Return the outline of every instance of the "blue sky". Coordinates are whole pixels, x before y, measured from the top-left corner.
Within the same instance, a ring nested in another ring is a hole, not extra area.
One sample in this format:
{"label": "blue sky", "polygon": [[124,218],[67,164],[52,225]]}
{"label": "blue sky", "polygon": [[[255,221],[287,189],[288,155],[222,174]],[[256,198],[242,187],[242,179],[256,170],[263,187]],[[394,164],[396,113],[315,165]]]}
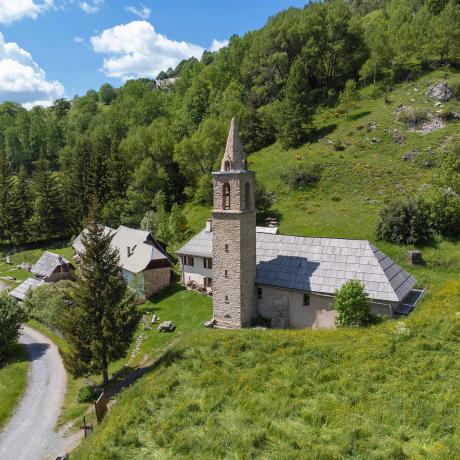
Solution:
{"label": "blue sky", "polygon": [[157,70],[193,55],[199,56],[204,49],[219,48],[233,34],[243,35],[247,31],[261,27],[269,16],[290,6],[303,6],[306,0],[236,0],[230,1],[192,0],[0,0],[0,101],[8,99],[23,103],[26,107],[36,103],[48,104],[55,98],[64,96],[70,98],[77,94],[82,94],[91,88],[97,89],[104,81],[119,87],[127,78],[143,76],[156,76]]}

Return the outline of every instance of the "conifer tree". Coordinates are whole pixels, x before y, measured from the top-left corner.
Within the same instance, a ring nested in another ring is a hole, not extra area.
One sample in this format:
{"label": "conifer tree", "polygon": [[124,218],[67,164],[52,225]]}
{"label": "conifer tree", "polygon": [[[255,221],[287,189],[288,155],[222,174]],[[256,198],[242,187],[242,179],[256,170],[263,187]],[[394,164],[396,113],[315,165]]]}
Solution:
{"label": "conifer tree", "polygon": [[5,240],[9,238],[10,222],[11,212],[10,208],[11,180],[11,168],[8,159],[4,153],[0,151],[0,240]]}
{"label": "conifer tree", "polygon": [[290,70],[286,91],[286,97],[284,103],[283,125],[281,131],[281,141],[285,147],[296,147],[302,144],[306,139],[309,133],[307,125],[311,123],[311,112],[309,92],[308,75],[306,65],[301,58],[297,58]]}
{"label": "conifer tree", "polygon": [[30,190],[26,170],[22,165],[17,176],[14,180],[11,189],[10,206],[11,218],[10,220],[11,234],[10,238],[13,243],[18,244],[22,244],[28,241],[28,226],[32,213],[32,209],[30,197]]}
{"label": "conifer tree", "polygon": [[53,172],[49,168],[47,160],[42,156],[37,162],[36,171],[33,177],[33,190],[35,197],[33,205],[33,211],[31,219],[31,230],[37,238],[46,238],[57,235],[61,231],[63,227],[61,195],[61,185]]}
{"label": "conifer tree", "polygon": [[111,247],[111,236],[106,234],[103,226],[99,224],[99,207],[96,200],[93,201],[88,220],[87,231],[82,238],[84,250],[81,256],[80,274],[73,292],[74,305],[65,312],[61,321],[60,329],[69,344],[70,351],[65,357],[66,366],[74,376],[81,376],[93,373],[102,373],[104,385],[108,383],[108,369],[109,363],[121,358],[126,354],[134,334],[139,318],[132,295],[128,293],[126,284],[120,273],[119,266],[119,252]]}

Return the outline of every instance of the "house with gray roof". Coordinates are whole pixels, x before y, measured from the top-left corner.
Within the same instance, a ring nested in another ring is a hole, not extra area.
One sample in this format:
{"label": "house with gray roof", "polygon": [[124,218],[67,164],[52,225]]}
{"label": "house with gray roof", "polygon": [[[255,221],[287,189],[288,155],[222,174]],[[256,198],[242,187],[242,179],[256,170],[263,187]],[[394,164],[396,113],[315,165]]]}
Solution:
{"label": "house with gray roof", "polygon": [[[112,229],[109,227],[104,227],[105,234],[111,236],[111,247],[119,251],[119,265],[124,278],[128,284],[144,297],[148,298],[170,284],[171,274],[171,261],[166,251],[166,246],[162,243],[154,238],[152,234],[148,231],[139,230],[121,226],[116,229]],[[77,258],[85,250],[81,239],[86,230],[85,228],[74,241],[73,245]]]}
{"label": "house with gray roof", "polygon": [[69,261],[62,256],[53,252],[45,251],[37,262],[31,267],[31,271],[35,276],[35,278],[48,282],[56,282],[65,279],[71,278],[74,272],[75,268]]}
{"label": "house with gray roof", "polygon": [[213,219],[206,222],[206,227],[177,251],[181,262],[182,283],[204,286],[213,291],[213,314],[217,327],[235,328],[249,326],[258,315],[271,320],[272,327],[291,328],[325,328],[334,327],[336,314],[332,307],[335,292],[348,280],[359,280],[369,295],[371,312],[377,315],[392,317],[401,310],[407,312],[407,299],[414,297],[415,278],[408,273],[367,240],[359,240],[281,235],[271,229],[256,226],[255,219],[253,176],[248,174],[235,122],[233,120],[221,171],[214,174],[214,200]]}
{"label": "house with gray roof", "polygon": [[14,289],[8,293],[10,295],[21,302],[25,299],[28,292],[33,290],[40,286],[46,284],[44,280],[33,278],[29,278],[23,282]]}

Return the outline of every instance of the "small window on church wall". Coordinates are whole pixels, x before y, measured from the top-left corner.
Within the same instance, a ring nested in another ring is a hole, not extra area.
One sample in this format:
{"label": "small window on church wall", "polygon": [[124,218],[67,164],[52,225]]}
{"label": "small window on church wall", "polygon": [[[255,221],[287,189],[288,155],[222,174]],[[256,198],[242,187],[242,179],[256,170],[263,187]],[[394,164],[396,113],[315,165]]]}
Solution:
{"label": "small window on church wall", "polygon": [[257,297],[258,299],[262,299],[263,297],[263,293],[262,288],[258,287],[260,288],[257,288]]}
{"label": "small window on church wall", "polygon": [[229,252],[229,248],[228,244],[225,244],[225,252],[229,253],[227,252]]}
{"label": "small window on church wall", "polygon": [[303,299],[303,305],[305,306],[309,306],[310,304],[310,295],[308,294],[304,294]]}
{"label": "small window on church wall", "polygon": [[225,302],[228,302],[228,295],[226,295],[225,298]]}
{"label": "small window on church wall", "polygon": [[247,183],[245,185],[245,207],[246,209],[250,209],[251,207],[251,202],[250,189],[250,185],[251,184]]}
{"label": "small window on church wall", "polygon": [[229,210],[230,208],[230,185],[227,183],[226,182],[223,186],[223,209],[225,210]]}
{"label": "small window on church wall", "polygon": [[230,171],[230,161],[226,160],[224,163],[224,170],[226,171]]}
{"label": "small window on church wall", "polygon": [[225,270],[225,278],[228,278],[228,270]]}

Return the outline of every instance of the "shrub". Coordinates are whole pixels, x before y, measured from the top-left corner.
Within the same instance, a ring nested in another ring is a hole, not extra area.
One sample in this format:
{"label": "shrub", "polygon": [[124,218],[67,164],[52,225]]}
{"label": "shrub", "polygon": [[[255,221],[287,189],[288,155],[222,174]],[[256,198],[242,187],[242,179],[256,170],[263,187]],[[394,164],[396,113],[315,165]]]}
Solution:
{"label": "shrub", "polygon": [[67,308],[70,297],[69,288],[74,284],[69,281],[62,281],[55,284],[44,285],[28,292],[24,301],[24,308],[29,317],[55,330],[61,317],[63,310]]}
{"label": "shrub", "polygon": [[335,151],[344,151],[346,147],[342,140],[334,140],[333,145]]}
{"label": "shrub", "polygon": [[380,217],[376,229],[376,238],[398,244],[409,244],[420,245],[429,242],[433,237],[433,230],[430,213],[430,207],[423,199],[415,199],[404,201],[396,201],[389,204],[381,210]]}
{"label": "shrub", "polygon": [[416,109],[409,107],[401,111],[397,116],[397,120],[405,124],[410,125],[417,125],[424,122],[428,120],[428,114],[427,110],[423,109]]}
{"label": "shrub", "polygon": [[79,389],[77,396],[77,401],[80,403],[88,403],[93,402],[96,398],[96,391],[93,385],[86,385]]}
{"label": "shrub", "polygon": [[364,285],[360,282],[356,280],[350,280],[343,284],[341,288],[336,291],[333,308],[339,313],[336,319],[336,325],[343,327],[359,327],[369,322],[371,315],[370,316],[369,298],[364,289]]}
{"label": "shrub", "polygon": [[257,181],[255,191],[255,204],[258,211],[261,212],[268,211],[272,206],[274,202],[274,196],[273,192],[268,191],[265,186],[261,183]]}
{"label": "shrub", "polygon": [[282,178],[287,185],[294,189],[305,189],[312,186],[320,180],[321,176],[322,166],[317,163],[311,164],[303,163],[302,163],[290,168],[283,174]]}
{"label": "shrub", "polygon": [[26,319],[24,311],[19,303],[15,299],[3,293],[0,297],[0,366],[4,364],[10,353],[12,348],[19,336],[19,332],[21,324]]}
{"label": "shrub", "polygon": [[431,198],[431,221],[432,219],[434,229],[441,235],[447,237],[458,237],[460,234],[460,196],[450,188],[442,190],[438,190],[434,192]]}

